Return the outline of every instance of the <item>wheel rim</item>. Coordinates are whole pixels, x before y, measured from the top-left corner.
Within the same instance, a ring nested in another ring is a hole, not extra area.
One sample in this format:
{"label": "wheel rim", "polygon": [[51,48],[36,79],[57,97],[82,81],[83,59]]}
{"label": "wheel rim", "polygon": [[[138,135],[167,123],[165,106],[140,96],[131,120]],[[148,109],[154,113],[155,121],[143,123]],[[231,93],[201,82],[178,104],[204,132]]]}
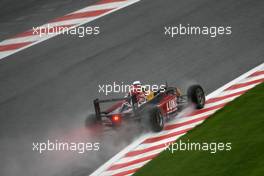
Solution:
{"label": "wheel rim", "polygon": [[161,127],[163,124],[163,120],[161,114],[159,113],[161,112],[157,113],[156,117],[156,121],[159,126]]}
{"label": "wheel rim", "polygon": [[196,91],[197,101],[200,105],[204,104],[204,100],[205,102],[204,98],[204,94],[202,90],[201,89],[197,89]]}

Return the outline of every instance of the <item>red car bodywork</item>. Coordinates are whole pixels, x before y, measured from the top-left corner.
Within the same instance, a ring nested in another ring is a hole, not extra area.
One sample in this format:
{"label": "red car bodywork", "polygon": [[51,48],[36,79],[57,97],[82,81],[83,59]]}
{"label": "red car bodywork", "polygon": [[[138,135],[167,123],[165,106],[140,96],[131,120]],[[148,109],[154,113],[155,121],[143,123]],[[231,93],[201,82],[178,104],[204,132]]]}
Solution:
{"label": "red car bodywork", "polygon": [[[159,102],[155,104],[160,110],[163,116],[166,117],[171,114],[172,114],[178,110],[178,106],[177,101],[178,98],[176,94],[172,94],[162,93],[161,94],[162,97]],[[126,100],[123,100],[118,102],[109,108],[104,112],[109,113],[110,113],[121,107],[125,101]]]}

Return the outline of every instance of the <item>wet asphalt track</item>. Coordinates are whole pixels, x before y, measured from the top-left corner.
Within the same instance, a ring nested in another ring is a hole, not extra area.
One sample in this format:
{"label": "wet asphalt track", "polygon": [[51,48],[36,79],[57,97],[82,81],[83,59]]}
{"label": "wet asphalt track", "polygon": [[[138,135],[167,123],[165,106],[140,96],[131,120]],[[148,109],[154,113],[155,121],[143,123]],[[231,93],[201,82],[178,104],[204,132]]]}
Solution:
{"label": "wet asphalt track", "polygon": [[[264,61],[264,37],[263,33],[264,21],[264,0],[225,0],[221,1],[213,0],[164,0],[143,0],[140,2],[88,24],[90,26],[99,26],[101,30],[101,35],[82,38],[74,36],[58,36],[10,56],[0,61],[0,148],[1,166],[0,175],[6,176],[17,175],[25,176],[72,175],[78,176],[89,174],[131,141],[136,136],[137,130],[133,128],[121,133],[110,131],[101,138],[93,140],[101,142],[101,152],[89,152],[85,154],[79,154],[67,152],[49,152],[41,154],[32,151],[32,142],[59,139],[69,141],[88,141],[88,132],[83,129],[85,117],[93,111],[91,102],[95,97],[105,97],[98,93],[98,84],[110,83],[114,81],[122,81],[126,83],[139,79],[148,83],[161,83],[166,80],[170,83],[183,87],[192,83],[200,83],[208,93],[214,90]],[[6,1],[0,3],[1,8],[0,15],[0,38],[3,39],[57,17],[96,1],[72,1],[68,0],[44,1],[28,0],[21,4],[16,0]],[[171,39],[164,36],[164,25],[176,25],[180,23],[196,25],[231,25],[233,34],[213,39],[209,37],[201,36],[183,37]]]}

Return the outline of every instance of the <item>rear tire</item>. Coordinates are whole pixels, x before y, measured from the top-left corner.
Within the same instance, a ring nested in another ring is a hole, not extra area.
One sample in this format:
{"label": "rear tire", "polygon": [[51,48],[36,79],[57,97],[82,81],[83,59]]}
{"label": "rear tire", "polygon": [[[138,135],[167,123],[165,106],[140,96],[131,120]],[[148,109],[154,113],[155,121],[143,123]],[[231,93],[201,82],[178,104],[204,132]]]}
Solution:
{"label": "rear tire", "polygon": [[164,119],[162,115],[162,114],[158,108],[154,108],[154,109],[150,111],[149,118],[150,116],[150,122],[152,131],[157,132],[163,131],[162,130],[164,127]]}
{"label": "rear tire", "polygon": [[204,91],[200,85],[194,85],[190,87],[189,88],[187,93],[188,97],[188,100],[189,102],[194,104],[197,110],[198,109],[202,109],[204,107],[205,103],[205,95]]}

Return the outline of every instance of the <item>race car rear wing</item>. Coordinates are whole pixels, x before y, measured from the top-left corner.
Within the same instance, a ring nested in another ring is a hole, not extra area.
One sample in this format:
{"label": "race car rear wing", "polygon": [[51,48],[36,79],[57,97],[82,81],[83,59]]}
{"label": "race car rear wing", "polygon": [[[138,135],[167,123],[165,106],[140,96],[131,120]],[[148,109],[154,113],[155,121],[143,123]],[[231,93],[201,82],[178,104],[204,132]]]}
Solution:
{"label": "race car rear wing", "polygon": [[[109,99],[99,100],[98,98],[93,101],[95,111],[95,115],[97,120],[101,120],[102,118],[102,117],[106,116],[106,112],[102,112],[100,108],[100,103],[116,102],[125,100],[129,102],[132,100],[132,102],[134,102],[132,97],[128,96],[129,97],[119,98],[115,98]],[[133,104],[132,106],[134,110],[134,103],[132,103]]]}

